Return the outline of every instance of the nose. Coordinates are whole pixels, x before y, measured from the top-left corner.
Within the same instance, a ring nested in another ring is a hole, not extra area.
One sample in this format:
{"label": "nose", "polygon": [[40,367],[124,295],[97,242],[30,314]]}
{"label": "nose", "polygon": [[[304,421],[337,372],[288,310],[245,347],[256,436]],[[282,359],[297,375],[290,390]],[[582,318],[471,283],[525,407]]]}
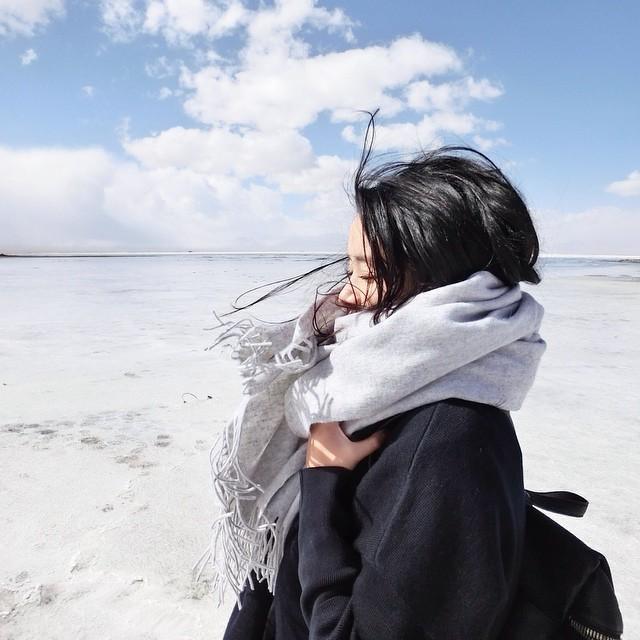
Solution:
{"label": "nose", "polygon": [[340,291],[338,295],[338,301],[344,304],[353,305],[357,304],[357,299],[354,290],[356,289],[348,280]]}
{"label": "nose", "polygon": [[342,287],[342,288],[339,292],[337,298],[339,302],[343,303],[348,302],[348,296],[347,289],[350,289],[350,286],[348,282]]}

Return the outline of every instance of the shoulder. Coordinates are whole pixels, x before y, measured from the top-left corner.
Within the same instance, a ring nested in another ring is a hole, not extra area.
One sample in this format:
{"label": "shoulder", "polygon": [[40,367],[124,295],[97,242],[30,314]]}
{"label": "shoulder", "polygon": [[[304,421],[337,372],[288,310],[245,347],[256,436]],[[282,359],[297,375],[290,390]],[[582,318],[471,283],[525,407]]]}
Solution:
{"label": "shoulder", "polygon": [[381,474],[389,488],[389,509],[385,506],[383,532],[376,554],[377,561],[385,555],[396,536],[409,535],[419,531],[425,541],[432,526],[439,528],[441,534],[454,537],[460,534],[460,525],[475,523],[475,527],[488,520],[484,535],[491,536],[490,529],[499,522],[504,534],[521,529],[525,501],[521,450],[509,412],[494,406],[455,398],[450,398],[418,408],[404,415],[376,464],[371,469],[370,485],[378,484]]}
{"label": "shoulder", "polygon": [[[491,446],[499,448],[516,449],[520,455],[519,446],[514,425],[509,412],[498,407],[478,402],[455,398],[451,398],[435,403],[434,409],[426,412],[423,416],[426,425],[420,445],[425,446],[436,446],[442,443],[451,443],[475,449],[479,446]],[[423,408],[417,414],[421,417]]]}
{"label": "shoulder", "polygon": [[452,459],[459,460],[482,453],[491,453],[500,460],[504,458],[521,466],[522,456],[512,419],[509,412],[494,406],[458,398],[449,398],[421,406],[398,415],[388,427],[390,432],[379,458],[393,459],[396,465],[405,465],[404,471],[408,472],[416,463],[416,456],[424,455],[439,456],[432,463],[446,462]]}
{"label": "shoulder", "polygon": [[460,399],[447,399],[437,403],[432,410],[421,409],[415,416],[422,428],[420,439],[415,445],[410,467],[406,470],[409,483],[422,483],[424,479],[446,479],[447,489],[454,491],[463,490],[484,491],[488,497],[507,494],[512,500],[518,500],[519,492],[523,491],[522,453],[511,417],[509,412],[491,405]]}
{"label": "shoulder", "polygon": [[[456,398],[450,398],[421,406],[397,415],[387,426],[389,433],[382,447],[360,462],[352,477],[356,487],[356,500],[363,507],[363,518],[369,521],[376,521],[375,513],[384,521],[386,513],[395,507],[403,495],[419,494],[426,486],[450,494],[481,492],[490,499],[500,496],[510,501],[520,501],[523,494],[522,454],[509,412],[494,406]],[[381,485],[386,489],[380,493]]]}

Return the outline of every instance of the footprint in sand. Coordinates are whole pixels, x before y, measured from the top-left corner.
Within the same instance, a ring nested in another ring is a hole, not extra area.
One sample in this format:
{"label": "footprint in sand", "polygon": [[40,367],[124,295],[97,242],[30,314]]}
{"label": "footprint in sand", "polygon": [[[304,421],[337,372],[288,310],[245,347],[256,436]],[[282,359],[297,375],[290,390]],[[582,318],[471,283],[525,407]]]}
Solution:
{"label": "footprint in sand", "polygon": [[22,433],[24,428],[24,424],[22,423],[10,423],[2,426],[2,430],[7,432],[18,433]]}
{"label": "footprint in sand", "polygon": [[5,619],[11,617],[17,609],[18,603],[18,591],[13,589],[0,587],[0,616]]}
{"label": "footprint in sand", "polygon": [[69,572],[72,573],[85,570],[93,566],[97,560],[96,555],[86,551],[82,550],[75,553],[73,557],[71,558]]}
{"label": "footprint in sand", "polygon": [[126,421],[127,422],[131,422],[139,418],[142,414],[141,412],[135,411],[128,411],[122,415],[122,419]]}
{"label": "footprint in sand", "polygon": [[170,445],[171,443],[171,436],[166,434],[159,434],[156,439],[155,446],[162,447],[166,447]]}
{"label": "footprint in sand", "polygon": [[131,480],[128,484],[128,488],[124,491],[118,494],[118,498],[122,500],[120,501],[132,502],[136,495],[132,485]]}
{"label": "footprint in sand", "polygon": [[106,447],[105,443],[99,438],[95,436],[85,436],[80,439],[81,444],[92,445],[96,447],[94,448],[102,449]]}
{"label": "footprint in sand", "polygon": [[39,584],[38,587],[39,605],[44,606],[51,604],[58,596],[60,592],[58,586],[55,584]]}
{"label": "footprint in sand", "polygon": [[145,468],[155,466],[157,466],[157,463],[146,461],[141,459],[138,454],[143,449],[139,447],[134,449],[127,455],[121,456],[117,456],[114,461],[119,464],[127,464],[131,468]]}

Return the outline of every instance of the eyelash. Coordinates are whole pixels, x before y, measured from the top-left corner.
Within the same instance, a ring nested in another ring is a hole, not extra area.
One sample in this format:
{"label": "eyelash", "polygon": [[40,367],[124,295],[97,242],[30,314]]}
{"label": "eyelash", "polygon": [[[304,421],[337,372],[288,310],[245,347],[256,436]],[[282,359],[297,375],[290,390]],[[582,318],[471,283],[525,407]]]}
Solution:
{"label": "eyelash", "polygon": [[[373,281],[374,279],[373,277],[369,276],[361,276],[361,279],[369,281]],[[350,278],[353,275],[353,271],[347,271],[346,274],[346,276]]]}

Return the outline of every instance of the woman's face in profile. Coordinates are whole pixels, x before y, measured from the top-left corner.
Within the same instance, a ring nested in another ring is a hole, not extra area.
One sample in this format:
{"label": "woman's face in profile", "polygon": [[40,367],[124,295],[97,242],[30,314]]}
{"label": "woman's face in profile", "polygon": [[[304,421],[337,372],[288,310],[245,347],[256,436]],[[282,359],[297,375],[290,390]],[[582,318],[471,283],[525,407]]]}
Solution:
{"label": "woman's face in profile", "polygon": [[338,296],[339,303],[350,305],[355,305],[361,308],[365,308],[376,304],[378,300],[378,294],[377,287],[370,268],[371,261],[370,246],[367,239],[363,235],[363,230],[359,215],[356,215],[349,229],[347,247],[347,252],[349,260],[347,269],[349,277]]}

